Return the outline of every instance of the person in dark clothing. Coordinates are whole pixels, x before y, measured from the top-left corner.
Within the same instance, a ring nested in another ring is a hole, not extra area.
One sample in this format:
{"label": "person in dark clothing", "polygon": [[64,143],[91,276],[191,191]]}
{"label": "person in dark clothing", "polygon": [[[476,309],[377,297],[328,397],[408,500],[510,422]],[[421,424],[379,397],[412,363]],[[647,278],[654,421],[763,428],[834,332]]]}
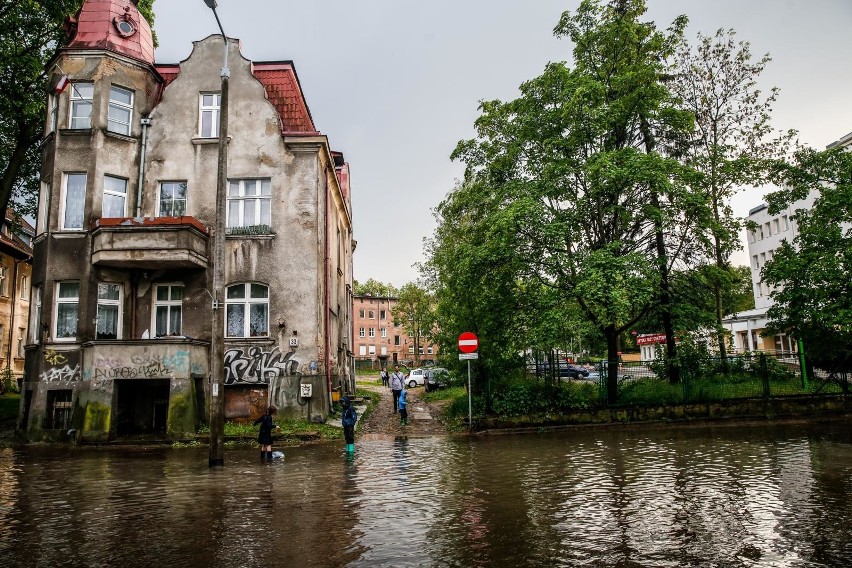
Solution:
{"label": "person in dark clothing", "polygon": [[348,396],[344,396],[341,400],[342,407],[343,409],[341,419],[343,427],[347,453],[352,453],[354,450],[355,426],[357,422],[357,413],[351,404],[351,402]]}
{"label": "person in dark clothing", "polygon": [[272,417],[277,411],[276,406],[269,406],[265,414],[258,418],[254,423],[255,425],[260,424],[258,439],[260,447],[260,456],[262,461],[265,460],[272,461],[272,431],[275,426]]}

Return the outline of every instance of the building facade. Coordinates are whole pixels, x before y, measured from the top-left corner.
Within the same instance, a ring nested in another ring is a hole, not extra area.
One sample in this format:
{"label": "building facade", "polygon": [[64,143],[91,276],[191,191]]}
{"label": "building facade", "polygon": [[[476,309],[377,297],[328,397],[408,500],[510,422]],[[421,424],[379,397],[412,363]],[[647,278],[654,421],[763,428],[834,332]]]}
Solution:
{"label": "building facade", "polygon": [[22,218],[17,218],[12,210],[7,210],[6,218],[0,227],[0,371],[3,375],[3,379],[13,383],[23,378],[29,314],[30,292],[32,273],[32,251],[31,244],[34,233],[33,227]]}
{"label": "building facade", "polygon": [[[348,164],[315,127],[291,61],[254,62],[242,57],[239,41],[216,35],[194,42],[191,54],[179,64],[155,63],[150,28],[131,0],[86,0],[71,27],[71,41],[48,67],[54,87],[49,99],[39,212],[34,247],[30,332],[20,426],[29,439],[55,436],[72,427],[85,442],[145,434],[181,439],[208,419],[213,365],[224,365],[226,420],[251,420],[272,403],[286,416],[325,421],[334,391],[354,392],[350,335],[353,237]],[[223,45],[227,45],[230,73],[224,290],[213,290],[213,233],[215,229]],[[224,361],[210,360],[214,298],[224,310]]]}
{"label": "building facade", "polygon": [[353,330],[355,358],[360,368],[379,368],[398,364],[413,365],[433,363],[437,359],[438,347],[430,342],[424,335],[415,338],[409,335],[403,325],[395,325],[392,312],[397,303],[397,298],[368,295],[353,296]]}

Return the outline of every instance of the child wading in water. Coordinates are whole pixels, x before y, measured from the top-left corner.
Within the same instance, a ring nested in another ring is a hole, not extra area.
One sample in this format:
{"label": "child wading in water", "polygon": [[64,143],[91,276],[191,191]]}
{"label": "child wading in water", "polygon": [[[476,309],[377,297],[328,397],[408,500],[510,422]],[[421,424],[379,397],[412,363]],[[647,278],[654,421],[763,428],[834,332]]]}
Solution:
{"label": "child wading in water", "polygon": [[341,400],[342,407],[343,409],[341,419],[343,427],[347,453],[352,453],[354,450],[355,426],[357,422],[357,413],[352,406],[348,396],[344,396]]}
{"label": "child wading in water", "polygon": [[402,426],[406,426],[408,417],[407,410],[407,392],[403,386],[398,401],[398,405],[400,416]]}
{"label": "child wading in water", "polygon": [[273,460],[272,449],[272,431],[275,425],[272,417],[278,410],[275,406],[269,406],[265,414],[256,420],[254,424],[260,424],[258,439],[260,447],[260,456],[262,461],[265,459],[269,461]]}

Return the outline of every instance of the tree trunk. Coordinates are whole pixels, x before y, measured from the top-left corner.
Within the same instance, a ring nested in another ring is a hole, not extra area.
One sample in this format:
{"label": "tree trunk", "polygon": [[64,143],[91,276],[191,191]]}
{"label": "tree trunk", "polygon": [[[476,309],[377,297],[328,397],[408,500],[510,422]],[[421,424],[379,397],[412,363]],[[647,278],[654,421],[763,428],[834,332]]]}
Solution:
{"label": "tree trunk", "polygon": [[618,384],[619,366],[618,353],[619,349],[618,334],[616,330],[615,325],[611,324],[604,329],[604,333],[607,343],[608,362],[607,367],[607,403],[611,405],[616,403],[618,399]]}

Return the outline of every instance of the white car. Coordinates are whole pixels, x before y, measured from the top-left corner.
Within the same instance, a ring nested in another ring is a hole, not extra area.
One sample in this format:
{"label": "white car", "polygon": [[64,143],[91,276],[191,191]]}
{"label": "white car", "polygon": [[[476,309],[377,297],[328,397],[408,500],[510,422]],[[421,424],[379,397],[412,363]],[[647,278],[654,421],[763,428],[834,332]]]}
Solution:
{"label": "white car", "polygon": [[405,379],[405,383],[409,388],[413,388],[417,386],[422,386],[425,384],[426,376],[426,370],[422,368],[417,368],[411,370],[409,374]]}

